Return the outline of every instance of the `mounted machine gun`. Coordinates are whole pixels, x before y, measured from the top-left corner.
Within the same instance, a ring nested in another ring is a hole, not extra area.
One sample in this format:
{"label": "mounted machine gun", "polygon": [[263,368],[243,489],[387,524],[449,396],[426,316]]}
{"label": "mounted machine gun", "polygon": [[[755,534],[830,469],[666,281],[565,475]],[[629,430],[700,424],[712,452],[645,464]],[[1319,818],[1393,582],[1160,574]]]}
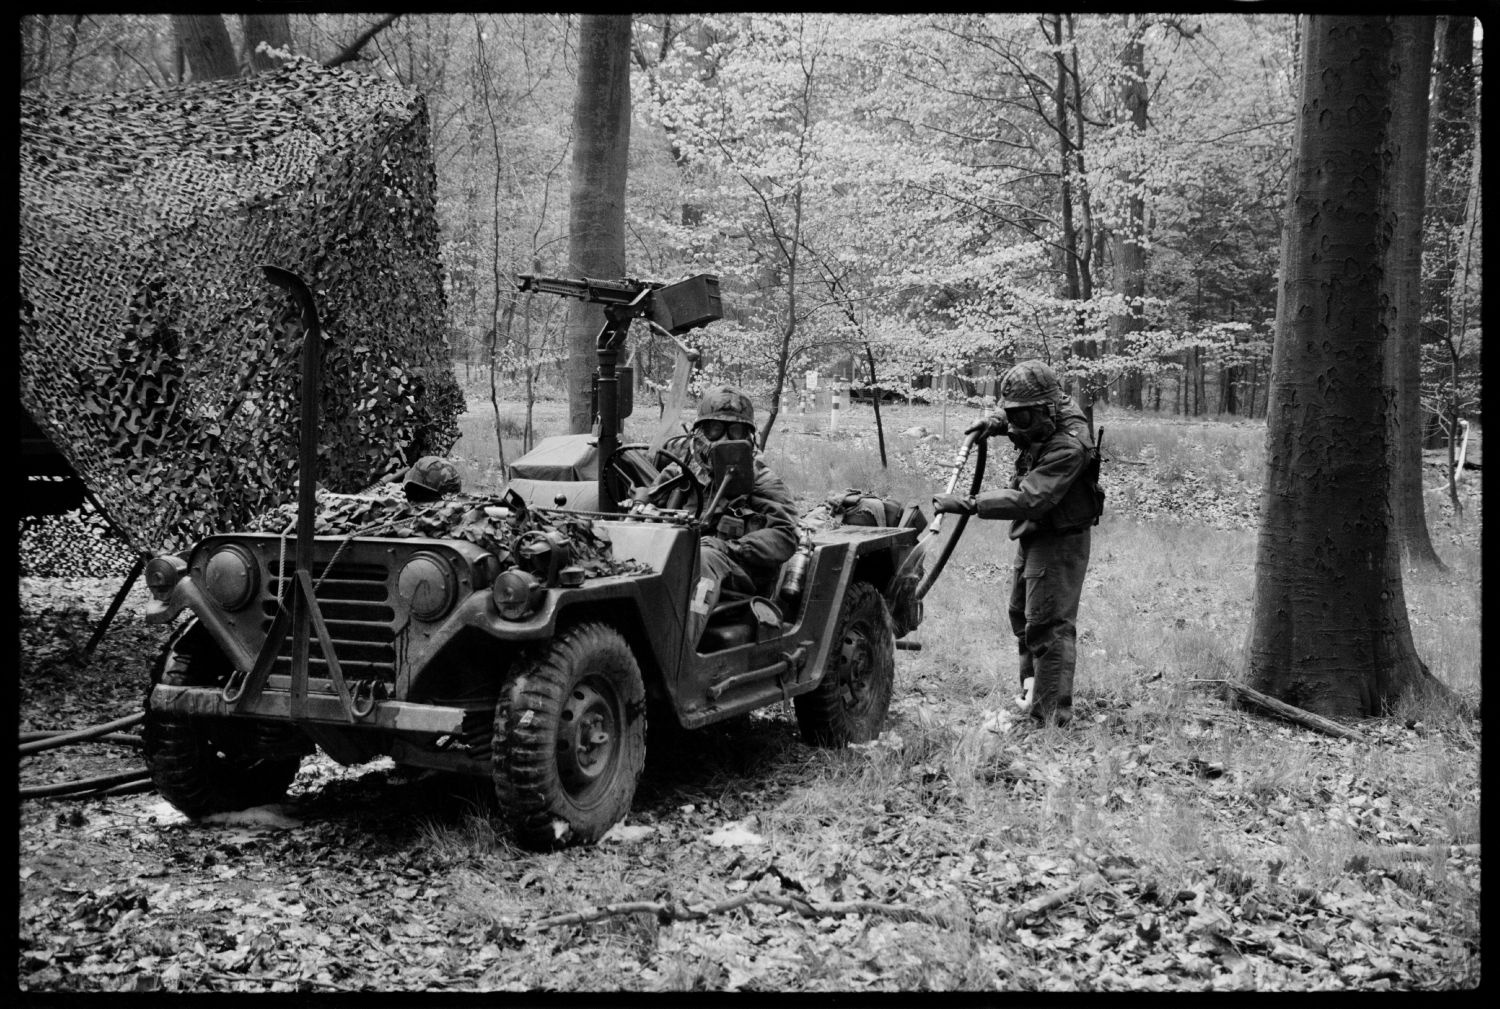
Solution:
{"label": "mounted machine gun", "polygon": [[718,277],[702,274],[671,284],[626,279],[617,281],[561,278],[522,273],[516,278],[519,291],[555,294],[605,306],[606,320],[596,339],[597,366],[595,374],[597,397],[599,475],[599,508],[605,511],[619,510],[605,486],[608,467],[602,463],[612,458],[619,447],[620,422],[632,412],[632,396],[620,394],[618,359],[632,320],[641,319],[668,337],[694,362],[698,355],[682,342],[681,335],[723,317]]}

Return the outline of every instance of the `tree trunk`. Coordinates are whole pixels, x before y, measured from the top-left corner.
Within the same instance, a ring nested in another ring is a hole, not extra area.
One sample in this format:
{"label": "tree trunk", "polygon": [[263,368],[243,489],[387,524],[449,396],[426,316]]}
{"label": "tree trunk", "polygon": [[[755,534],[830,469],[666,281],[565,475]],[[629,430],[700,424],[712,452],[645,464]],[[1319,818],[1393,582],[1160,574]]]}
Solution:
{"label": "tree trunk", "polygon": [[877,382],[875,359],[870,344],[865,342],[864,347],[868,368],[872,403],[877,429],[877,433],[882,469],[888,468],[886,447],[880,405],[881,397]]}
{"label": "tree trunk", "polygon": [[1234,415],[1237,409],[1236,383],[1237,379],[1237,366],[1226,365],[1221,368],[1220,375],[1220,395],[1217,413],[1221,418],[1225,413]]}
{"label": "tree trunk", "polygon": [[[1131,171],[1125,181],[1128,192],[1124,232],[1115,235],[1116,290],[1127,299],[1127,313],[1111,320],[1116,354],[1126,355],[1131,351],[1131,335],[1142,328],[1142,299],[1145,293],[1145,203],[1142,191],[1144,183],[1138,171]],[[1138,141],[1145,133],[1148,121],[1148,101],[1141,14],[1127,14],[1129,37],[1122,56],[1122,72],[1119,96],[1120,105],[1128,112],[1131,132]],[[1141,374],[1137,371],[1125,373],[1119,387],[1119,404],[1139,410],[1141,406]]]}
{"label": "tree trunk", "polygon": [[252,74],[276,69],[283,65],[283,60],[257,50],[262,41],[274,49],[289,50],[291,46],[289,15],[285,13],[264,13],[260,14],[241,14],[240,19],[244,36],[244,48],[246,60]]}
{"label": "tree trunk", "polygon": [[1433,167],[1430,177],[1425,209],[1432,228],[1433,251],[1428,264],[1429,283],[1424,298],[1436,340],[1447,339],[1449,326],[1446,308],[1456,270],[1456,237],[1464,222],[1474,142],[1475,74],[1473,64],[1473,19],[1468,17],[1446,16],[1439,19],[1438,55],[1433,68],[1433,100],[1429,144]]}
{"label": "tree trunk", "polygon": [[1383,381],[1389,347],[1381,311],[1383,251],[1390,240],[1391,213],[1386,201],[1387,111],[1390,105],[1393,34],[1390,18],[1312,15],[1306,25],[1295,158],[1283,252],[1268,423],[1266,477],[1262,498],[1246,681],[1250,687],[1330,718],[1378,715],[1425,673],[1412,644],[1399,566],[1392,545],[1386,403]]}
{"label": "tree trunk", "polygon": [[227,27],[220,14],[172,14],[172,20],[194,80],[203,81],[234,77],[238,75],[239,69]]}
{"label": "tree trunk", "polygon": [[1395,33],[1394,82],[1390,124],[1394,231],[1384,270],[1389,294],[1387,327],[1393,342],[1387,383],[1394,391],[1391,430],[1392,504],[1398,549],[1405,565],[1443,568],[1433,545],[1426,522],[1423,481],[1421,386],[1421,264],[1430,77],[1435,18],[1410,16],[1392,20]]}
{"label": "tree trunk", "polygon": [[[1070,300],[1083,300],[1086,283],[1083,271],[1083,259],[1078,249],[1087,247],[1088,237],[1081,239],[1074,217],[1073,192],[1077,158],[1070,123],[1068,79],[1069,69],[1064,48],[1063,15],[1051,14],[1043,26],[1044,37],[1053,48],[1056,76],[1053,92],[1055,121],[1053,126],[1058,139],[1059,179],[1059,209],[1062,234],[1060,256],[1064,280],[1063,296]],[[1072,353],[1078,357],[1095,358],[1098,354],[1096,341],[1084,340],[1080,325],[1075,325],[1075,337],[1071,342]],[[1079,379],[1074,388],[1075,402],[1092,424],[1093,392]],[[1047,22],[1051,24],[1052,34],[1046,31]]]}
{"label": "tree trunk", "polygon": [[[1458,343],[1463,337],[1463,327],[1454,327],[1456,310],[1462,302],[1460,276],[1467,276],[1467,268],[1460,270],[1460,262],[1465,260],[1466,213],[1471,193],[1472,171],[1476,166],[1474,127],[1476,99],[1472,17],[1446,16],[1438,19],[1429,143],[1431,163],[1426,201],[1425,272],[1422,301],[1429,322],[1425,336],[1440,347],[1452,364],[1452,384],[1436,407],[1436,428],[1447,426],[1450,443],[1457,431],[1449,419],[1458,417]],[[1461,507],[1456,493],[1450,494],[1456,510]],[[1454,475],[1450,467],[1450,492]]]}
{"label": "tree trunk", "polygon": [[[629,62],[630,58],[631,15],[584,14],[580,19],[577,91],[573,119],[573,157],[570,202],[569,273],[580,278],[617,279],[625,276],[624,229],[630,118]],[[569,428],[572,433],[587,433],[591,425],[591,380],[596,359],[595,340],[605,320],[601,306],[570,300],[567,329]]]}
{"label": "tree trunk", "polygon": [[1203,358],[1203,351],[1200,346],[1193,350],[1194,364],[1194,416],[1200,416],[1204,413],[1206,396],[1206,369]]}

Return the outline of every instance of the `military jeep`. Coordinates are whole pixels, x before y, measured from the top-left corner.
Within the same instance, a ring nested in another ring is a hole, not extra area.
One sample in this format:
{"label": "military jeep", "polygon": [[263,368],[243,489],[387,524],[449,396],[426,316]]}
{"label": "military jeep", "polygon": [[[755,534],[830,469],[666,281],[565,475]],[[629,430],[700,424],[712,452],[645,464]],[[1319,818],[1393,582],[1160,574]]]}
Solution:
{"label": "military jeep", "polygon": [[[727,448],[710,486],[693,486],[684,507],[620,508],[677,456],[668,446],[618,444],[621,407],[614,362],[631,320],[640,318],[674,338],[719,316],[717,283],[705,276],[676,285],[521,278],[521,285],[603,303],[608,319],[598,339],[598,434],[593,469],[539,489],[519,478],[499,495],[456,495],[415,505],[394,494],[330,495],[303,479],[294,517],[289,505],[248,531],[209,537],[183,553],[156,557],[147,565],[148,622],[170,622],[187,611],[154,671],[146,703],[145,752],[156,788],[191,817],[278,800],[315,745],[344,765],[388,755],[398,764],[492,777],[502,821],[520,844],[538,849],[595,841],[628,813],[645,758],[648,722],[660,720],[689,731],[790,699],[806,742],[836,747],[877,737],[892,697],[896,640],[917,626],[922,615],[908,558],[922,524],[919,510],[892,526],[805,522],[800,547],[767,597],[721,598],[697,643],[685,636],[695,589],[697,554],[713,505],[746,470],[751,456]],[[293,275],[266,269],[300,301],[308,331],[302,389],[316,389],[317,317],[311,294]],[[304,428],[303,460],[315,460],[316,415]]]}

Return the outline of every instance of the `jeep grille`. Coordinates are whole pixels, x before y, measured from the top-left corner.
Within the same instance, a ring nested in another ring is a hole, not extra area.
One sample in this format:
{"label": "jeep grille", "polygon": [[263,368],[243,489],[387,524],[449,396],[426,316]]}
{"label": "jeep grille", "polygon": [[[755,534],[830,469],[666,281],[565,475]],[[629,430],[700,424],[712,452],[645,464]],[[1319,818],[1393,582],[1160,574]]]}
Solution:
{"label": "jeep grille", "polygon": [[[346,680],[375,679],[394,685],[396,675],[393,627],[397,614],[388,573],[382,565],[341,560],[323,575],[321,562],[314,567],[315,595]],[[269,593],[262,598],[263,630],[268,632],[286,589],[277,559],[268,562],[270,576]],[[309,649],[309,676],[328,677],[329,673],[317,636],[313,632]],[[281,647],[272,673],[290,674],[294,635],[289,635]],[[293,572],[291,560],[287,560],[287,575]]]}

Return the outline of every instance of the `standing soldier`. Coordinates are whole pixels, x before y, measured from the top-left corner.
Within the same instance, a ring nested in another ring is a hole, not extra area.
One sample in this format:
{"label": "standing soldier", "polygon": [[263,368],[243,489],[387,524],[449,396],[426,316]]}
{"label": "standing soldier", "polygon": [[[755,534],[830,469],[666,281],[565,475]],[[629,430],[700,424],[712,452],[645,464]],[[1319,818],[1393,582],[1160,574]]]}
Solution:
{"label": "standing soldier", "polygon": [[1027,360],[1012,367],[1000,384],[1000,411],[973,424],[965,434],[1007,435],[1019,450],[1016,472],[1007,489],[966,496],[946,494],[934,497],[935,511],[1012,520],[1010,538],[1018,542],[1008,612],[1020,652],[1021,703],[1036,723],[1064,725],[1070,721],[1076,656],[1076,618],[1091,547],[1091,529],[1102,512],[1103,494],[1097,483],[1097,456],[1085,417],[1064,393],[1055,372],[1042,361]]}

